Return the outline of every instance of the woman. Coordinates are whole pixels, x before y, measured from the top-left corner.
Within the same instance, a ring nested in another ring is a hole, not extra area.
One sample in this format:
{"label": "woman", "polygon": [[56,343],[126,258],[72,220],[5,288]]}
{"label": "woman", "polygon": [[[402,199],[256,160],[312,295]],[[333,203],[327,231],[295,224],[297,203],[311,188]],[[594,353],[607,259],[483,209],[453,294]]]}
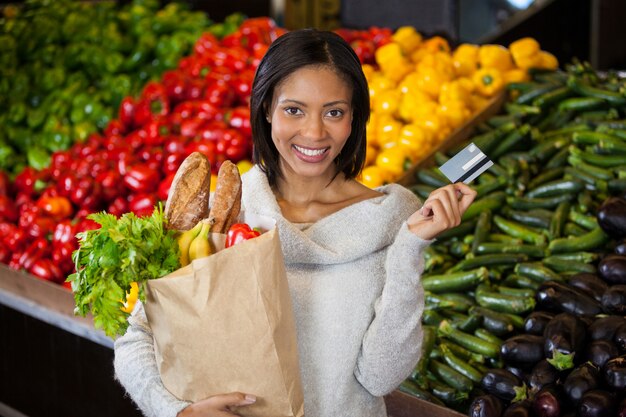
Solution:
{"label": "woman", "polygon": [[[251,121],[253,129],[255,167],[243,176],[242,204],[245,210],[276,218],[283,251],[296,322],[306,417],[337,417],[342,416],[381,417],[387,414],[382,396],[392,391],[409,375],[419,358],[421,343],[421,318],[424,302],[420,279],[423,263],[422,251],[438,234],[459,224],[462,215],[475,197],[475,192],[463,184],[450,185],[434,191],[422,206],[412,193],[399,185],[392,184],[372,190],[354,180],[363,167],[366,145],[365,128],[369,113],[368,87],[358,59],[348,44],[333,33],[306,29],[285,34],[274,42],[261,62],[254,81],[251,100]],[[255,401],[254,393],[234,393],[219,395],[191,404],[177,400],[162,386],[156,366],[150,329],[140,304],[131,317],[129,331],[115,343],[115,366],[117,377],[147,416],[234,416],[233,409],[251,404]]]}

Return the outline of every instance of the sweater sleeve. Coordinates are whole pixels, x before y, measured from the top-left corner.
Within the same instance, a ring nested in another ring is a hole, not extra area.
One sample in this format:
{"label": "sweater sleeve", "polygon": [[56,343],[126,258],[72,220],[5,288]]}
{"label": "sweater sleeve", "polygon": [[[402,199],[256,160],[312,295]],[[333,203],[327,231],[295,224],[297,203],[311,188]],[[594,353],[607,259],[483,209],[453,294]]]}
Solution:
{"label": "sweater sleeve", "polygon": [[187,407],[190,403],[179,400],[166,389],[161,380],[154,351],[153,336],[146,317],[143,306],[139,301],[129,319],[129,326],[127,332],[116,340],[114,344],[114,362],[115,376],[146,417],[174,417],[182,410]]}
{"label": "sweater sleeve", "polygon": [[381,295],[376,302],[374,310],[375,315],[364,337],[355,370],[355,376],[362,386],[375,396],[382,396],[394,390],[402,381],[408,377],[419,360],[422,341],[421,319],[424,307],[424,293],[420,279],[424,266],[423,251],[432,241],[423,240],[410,232],[405,221],[402,225],[394,242],[388,249],[385,266],[386,272],[386,281]]}

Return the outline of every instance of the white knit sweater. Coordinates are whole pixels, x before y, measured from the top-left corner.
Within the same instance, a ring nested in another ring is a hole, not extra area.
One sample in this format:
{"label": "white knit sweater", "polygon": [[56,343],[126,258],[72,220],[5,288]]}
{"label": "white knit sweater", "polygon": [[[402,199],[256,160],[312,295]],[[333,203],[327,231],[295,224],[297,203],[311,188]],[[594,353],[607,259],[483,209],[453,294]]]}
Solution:
{"label": "white knit sweater", "polygon": [[[405,221],[419,206],[419,201],[411,192],[398,185],[388,185],[377,189],[385,195],[354,204],[316,222],[303,230],[284,219],[264,174],[256,167],[243,176],[242,204],[246,211],[276,218],[283,252],[295,316],[306,417],[384,417],[386,413],[382,396],[392,391],[409,375],[419,358],[422,335],[420,323],[424,304],[420,276],[423,269],[422,250],[430,243],[410,233]],[[139,303],[131,317],[128,332],[115,341],[115,370],[117,378],[146,416],[172,417],[189,404],[173,397],[164,387],[160,379],[155,359],[152,335],[142,307]]]}

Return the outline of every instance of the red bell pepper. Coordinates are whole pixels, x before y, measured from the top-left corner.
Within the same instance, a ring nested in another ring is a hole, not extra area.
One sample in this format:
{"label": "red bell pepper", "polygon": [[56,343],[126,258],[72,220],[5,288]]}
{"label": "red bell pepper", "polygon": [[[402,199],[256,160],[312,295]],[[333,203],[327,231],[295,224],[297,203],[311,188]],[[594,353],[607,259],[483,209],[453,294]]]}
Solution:
{"label": "red bell pepper", "polygon": [[150,167],[144,163],[138,163],[131,166],[126,173],[123,178],[124,183],[128,189],[136,193],[149,193],[155,191],[159,185],[160,175],[158,171]]}
{"label": "red bell pepper", "polygon": [[134,125],[135,101],[131,96],[127,96],[121,101],[119,111],[119,120],[129,131]]}
{"label": "red bell pepper", "polygon": [[18,210],[15,204],[8,196],[0,194],[0,221],[8,221],[13,222],[17,221],[18,217]]}
{"label": "red bell pepper", "polygon": [[256,229],[252,229],[248,224],[242,223],[237,223],[232,225],[228,231],[225,246],[226,248],[230,247],[247,240],[260,236],[260,231]]}
{"label": "red bell pepper", "polygon": [[129,196],[129,209],[139,217],[142,217],[151,215],[157,202],[156,194],[142,193],[141,194],[137,194]]}
{"label": "red bell pepper", "polygon": [[59,267],[50,259],[46,258],[39,258],[27,269],[30,273],[44,280],[60,283],[64,281],[65,278],[63,273]]}
{"label": "red bell pepper", "polygon": [[114,215],[119,218],[125,213],[130,212],[129,204],[127,199],[123,197],[119,196],[113,200],[109,205],[107,209],[107,212]]}
{"label": "red bell pepper", "polygon": [[47,240],[45,238],[39,237],[32,242],[20,256],[18,262],[20,267],[25,269],[30,270],[34,263],[40,258],[45,256],[49,245]]}
{"label": "red bell pepper", "polygon": [[165,179],[161,181],[157,190],[157,195],[158,199],[162,201],[166,201],[168,197],[169,191],[171,187],[173,180],[175,176],[175,172],[171,172]]}
{"label": "red bell pepper", "polygon": [[8,196],[12,194],[11,189],[12,186],[9,178],[7,173],[3,171],[0,170],[0,195],[4,196]]}

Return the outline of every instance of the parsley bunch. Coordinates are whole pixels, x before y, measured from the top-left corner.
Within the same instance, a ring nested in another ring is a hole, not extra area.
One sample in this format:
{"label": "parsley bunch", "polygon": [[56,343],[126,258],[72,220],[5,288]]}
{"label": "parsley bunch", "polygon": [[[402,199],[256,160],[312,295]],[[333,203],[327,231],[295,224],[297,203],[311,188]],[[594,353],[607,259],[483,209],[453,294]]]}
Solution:
{"label": "parsley bunch", "polygon": [[[102,329],[110,337],[123,334],[126,330],[128,314],[121,309],[132,282],[142,283],[147,280],[161,277],[180,268],[179,250],[174,231],[165,229],[165,217],[160,204],[151,216],[139,217],[132,213],[126,213],[118,219],[114,215],[103,212],[92,214],[88,217],[101,225],[100,229],[84,231],[78,234],[79,249],[72,253],[77,272],[67,277],[72,284],[76,306],[75,313],[84,316],[90,311],[93,315],[95,327]],[[140,300],[144,300],[143,288],[140,284]]]}

